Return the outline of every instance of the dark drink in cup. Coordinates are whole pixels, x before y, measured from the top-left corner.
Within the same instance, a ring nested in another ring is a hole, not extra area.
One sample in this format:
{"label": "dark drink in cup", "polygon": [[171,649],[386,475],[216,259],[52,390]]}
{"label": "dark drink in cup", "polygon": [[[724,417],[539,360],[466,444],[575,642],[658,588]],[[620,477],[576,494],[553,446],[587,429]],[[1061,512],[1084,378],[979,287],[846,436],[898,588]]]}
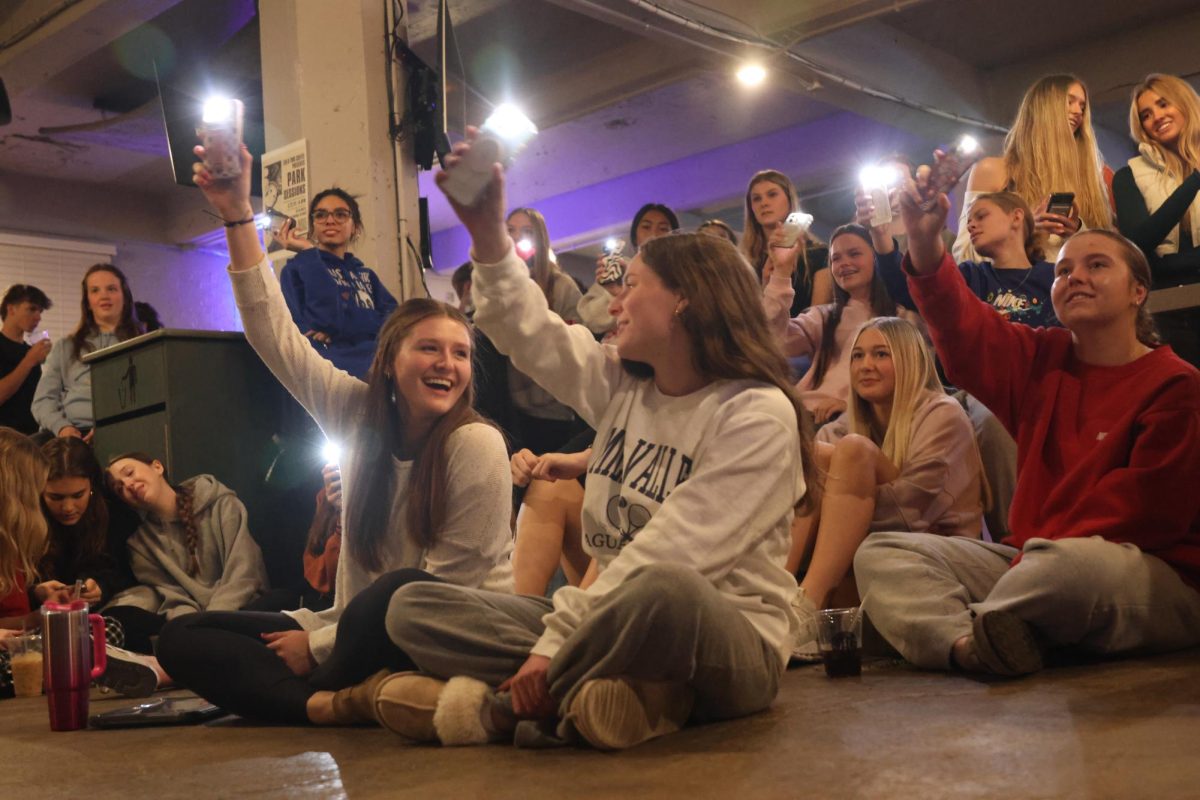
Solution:
{"label": "dark drink in cup", "polygon": [[833,634],[829,648],[822,650],[823,662],[827,676],[832,678],[856,676],[861,675],[861,661],[862,651],[857,637],[853,631],[840,631]]}

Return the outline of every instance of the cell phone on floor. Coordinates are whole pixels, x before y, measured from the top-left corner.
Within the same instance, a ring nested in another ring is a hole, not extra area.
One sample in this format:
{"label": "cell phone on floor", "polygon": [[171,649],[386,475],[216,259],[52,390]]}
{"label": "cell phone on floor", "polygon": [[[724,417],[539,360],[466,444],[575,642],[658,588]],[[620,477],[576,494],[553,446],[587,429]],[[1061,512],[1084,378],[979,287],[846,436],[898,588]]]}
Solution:
{"label": "cell phone on floor", "polygon": [[89,721],[92,728],[107,729],[169,725],[186,725],[197,724],[227,715],[227,712],[199,697],[165,697],[157,698],[132,706],[92,715]]}
{"label": "cell phone on floor", "polygon": [[1057,192],[1050,195],[1047,207],[1047,213],[1053,214],[1066,217],[1070,217],[1074,202],[1075,194],[1072,192]]}

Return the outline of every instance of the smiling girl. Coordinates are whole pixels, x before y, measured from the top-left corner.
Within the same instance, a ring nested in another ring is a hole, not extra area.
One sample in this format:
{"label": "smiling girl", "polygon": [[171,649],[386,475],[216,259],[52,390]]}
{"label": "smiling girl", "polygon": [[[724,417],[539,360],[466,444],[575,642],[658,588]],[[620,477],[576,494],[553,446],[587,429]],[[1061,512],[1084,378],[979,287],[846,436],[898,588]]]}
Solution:
{"label": "smiling girl", "polygon": [[330,691],[357,683],[381,668],[412,669],[412,661],[386,637],[383,619],[395,588],[411,580],[438,580],[511,592],[511,487],[506,449],[501,435],[472,409],[472,334],[465,316],[446,304],[421,298],[404,301],[383,325],[366,383],[342,372],[316,353],[293,323],[253,226],[249,192],[250,153],[243,148],[241,178],[217,181],[198,163],[194,179],[218,214],[229,222],[230,276],[248,340],[267,366],[333,440],[344,443],[342,544],[333,607],[318,614],[304,609],[284,614],[255,612],[196,614],[171,623],[163,630],[156,652],[175,680],[224,708],[247,716],[293,723],[345,724],[374,719],[369,705],[356,694]]}
{"label": "smiling girl", "polygon": [[[950,203],[944,194],[930,198],[923,167],[917,185],[906,186],[901,205],[909,238],[909,287],[929,328],[948,377],[985,403],[1014,435],[1018,445],[1018,481],[1010,518],[1012,534],[999,543],[913,533],[875,533],[860,547],[853,563],[865,611],[878,631],[910,661],[926,668],[955,668],[1016,677],[1042,668],[1044,650],[1067,648],[1094,654],[1167,651],[1200,644],[1200,495],[1195,490],[1195,476],[1200,474],[1200,373],[1159,342],[1147,307],[1151,273],[1145,257],[1133,243],[1110,231],[1086,231],[1069,238],[1058,257],[1051,301],[1064,328],[1031,328],[1007,323],[969,291],[939,237]],[[927,197],[936,203],[928,213],[920,205]]]}
{"label": "smiling girl", "polygon": [[804,403],[819,425],[827,422],[846,410],[849,393],[849,371],[850,343],[859,326],[873,317],[895,315],[897,310],[875,268],[875,255],[867,230],[851,223],[835,230],[830,241],[830,257],[835,289],[832,303],[813,307],[789,320],[788,310],[793,307],[794,288],[791,276],[786,269],[799,245],[784,251],[775,261],[779,266],[770,271],[762,301],[771,331],[787,356],[814,356],[814,362],[796,386]]}
{"label": "smiling girl", "polygon": [[1120,230],[1149,255],[1156,287],[1200,281],[1200,160],[1200,98],[1189,83],[1171,75],[1152,74],[1134,89],[1129,116],[1130,133],[1140,152],[1116,173],[1113,186],[1117,201]]}
{"label": "smiling girl", "polygon": [[129,339],[143,332],[135,314],[133,297],[125,276],[117,267],[109,264],[96,264],[88,269],[82,281],[81,319],[71,336],[55,341],[43,367],[32,405],[32,412],[41,428],[57,436],[81,437],[90,443],[94,424],[92,400],[90,366],[81,360],[82,355]]}
{"label": "smiling girl", "polygon": [[[796,620],[789,610],[795,582],[784,568],[793,509],[804,495],[810,462],[801,455],[803,410],[792,392],[785,360],[769,341],[754,273],[730,243],[696,233],[662,237],[646,243],[629,265],[623,289],[611,304],[616,322],[614,345],[598,344],[585,328],[562,324],[528,276],[503,226],[504,178],[497,163],[489,186],[475,207],[452,206],[472,236],[478,324],[513,361],[575,410],[598,432],[588,468],[582,516],[583,540],[595,563],[582,586],[558,589],[552,600],[432,583],[406,585],[393,597],[387,631],[424,674],[396,674],[379,685],[374,702],[384,725],[409,738],[460,744],[514,739],[518,719],[544,723],[547,735],[580,736],[598,748],[621,749],[676,730],[689,720],[708,721],[744,716],[767,707],[776,693]],[[451,166],[470,150],[473,134],[456,146]]]}
{"label": "smiling girl", "polygon": [[318,193],[310,206],[308,231],[316,243],[294,235],[294,223],[286,220],[278,236],[287,248],[299,252],[280,272],[280,282],[288,307],[297,326],[319,352],[341,369],[364,380],[375,351],[377,335],[384,321],[398,304],[375,274],[349,251],[349,247],[363,232],[361,213],[356,198],[340,188],[330,188]]}

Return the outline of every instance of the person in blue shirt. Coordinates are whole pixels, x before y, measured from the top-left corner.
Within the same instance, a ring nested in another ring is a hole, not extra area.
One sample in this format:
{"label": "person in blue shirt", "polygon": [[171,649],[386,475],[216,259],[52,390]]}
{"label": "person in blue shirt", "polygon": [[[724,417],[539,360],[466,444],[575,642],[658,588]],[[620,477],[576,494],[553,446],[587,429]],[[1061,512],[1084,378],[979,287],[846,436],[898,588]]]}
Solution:
{"label": "person in blue shirt", "polygon": [[398,305],[376,274],[349,251],[349,246],[364,231],[358,203],[350,194],[339,188],[331,188],[318,193],[309,208],[309,240],[295,235],[295,223],[286,222],[277,237],[284,246],[299,253],[287,263],[280,275],[282,290],[295,323],[318,351],[340,369],[364,381],[374,355],[377,334],[385,319]]}
{"label": "person in blue shirt", "polygon": [[[976,197],[967,214],[967,226],[972,245],[983,261],[963,261],[958,267],[972,293],[995,308],[1007,320],[1035,327],[1060,327],[1050,302],[1050,291],[1054,278],[1054,265],[1044,259],[1043,251],[1034,227],[1034,215],[1026,202],[1013,192],[993,192]],[[879,237],[873,235],[877,256],[877,267],[893,300],[902,305],[913,308],[901,262],[904,254],[890,235]],[[860,194],[858,204],[871,202]]]}

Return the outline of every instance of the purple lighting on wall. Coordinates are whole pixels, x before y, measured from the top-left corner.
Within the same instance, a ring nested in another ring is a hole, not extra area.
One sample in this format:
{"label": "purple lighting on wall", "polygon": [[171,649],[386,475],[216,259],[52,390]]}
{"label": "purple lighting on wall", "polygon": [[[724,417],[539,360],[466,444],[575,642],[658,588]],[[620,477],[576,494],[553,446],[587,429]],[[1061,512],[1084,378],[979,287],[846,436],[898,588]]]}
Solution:
{"label": "purple lighting on wall", "polygon": [[[780,169],[798,182],[842,168],[850,176],[856,175],[860,161],[872,155],[916,149],[922,143],[918,137],[848,112],[838,114],[690,156],[580,189],[545,198],[509,197],[509,206],[532,205],[545,215],[553,240],[560,241],[625,224],[644,202],[661,202],[680,210],[729,201],[738,202],[749,176],[762,168]],[[469,236],[459,225],[435,231],[432,237],[433,258],[439,272],[452,270],[468,258]],[[420,174],[420,191],[429,197],[431,219],[445,219],[451,213],[430,172]]]}

